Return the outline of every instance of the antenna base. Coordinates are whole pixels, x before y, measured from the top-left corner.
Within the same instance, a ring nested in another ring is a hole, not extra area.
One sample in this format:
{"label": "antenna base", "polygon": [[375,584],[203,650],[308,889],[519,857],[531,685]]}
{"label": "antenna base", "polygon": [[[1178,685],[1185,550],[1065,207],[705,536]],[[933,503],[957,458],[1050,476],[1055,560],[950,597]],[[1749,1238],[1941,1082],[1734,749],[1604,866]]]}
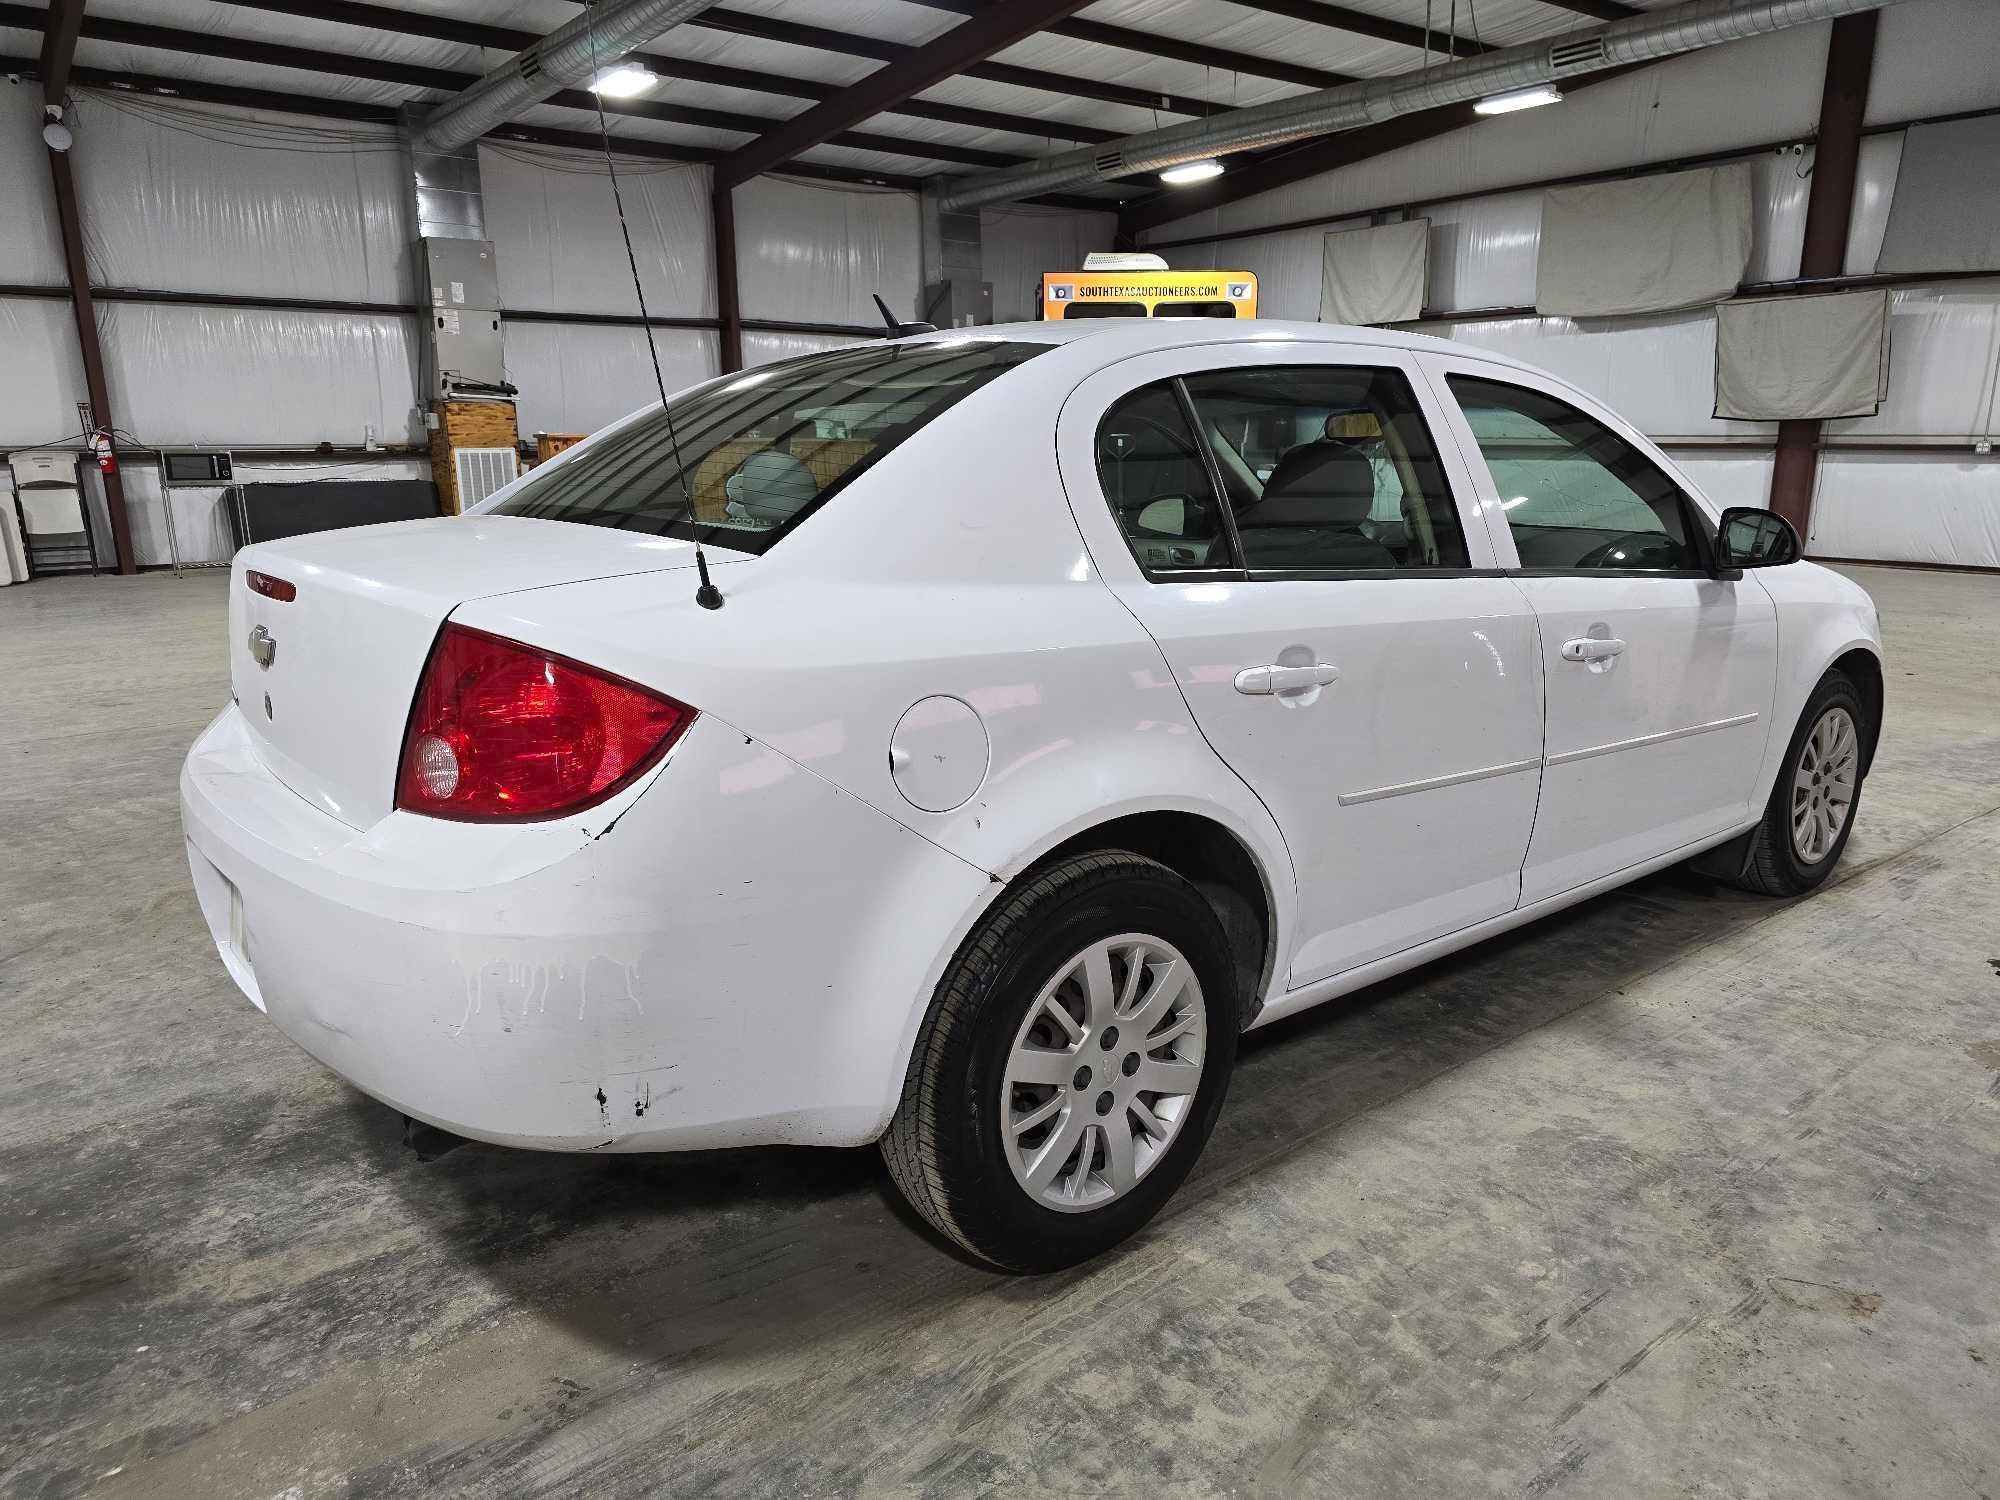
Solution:
{"label": "antenna base", "polygon": [[723,605],[724,599],[719,590],[711,583],[703,583],[696,589],[695,602],[701,607],[708,610],[719,610]]}

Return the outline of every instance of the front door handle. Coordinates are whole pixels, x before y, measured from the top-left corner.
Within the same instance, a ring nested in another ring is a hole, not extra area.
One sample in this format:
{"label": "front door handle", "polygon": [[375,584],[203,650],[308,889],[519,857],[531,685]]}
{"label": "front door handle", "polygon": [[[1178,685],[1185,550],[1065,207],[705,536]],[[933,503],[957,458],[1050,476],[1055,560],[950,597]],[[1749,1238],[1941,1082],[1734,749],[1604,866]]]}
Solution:
{"label": "front door handle", "polygon": [[1622,639],[1589,637],[1567,641],[1561,648],[1561,655],[1564,660],[1574,662],[1592,662],[1611,659],[1620,655],[1627,645]]}
{"label": "front door handle", "polygon": [[1248,695],[1286,695],[1333,684],[1339,677],[1339,669],[1328,662],[1302,666],[1266,665],[1247,668],[1236,674],[1234,681],[1236,691]]}

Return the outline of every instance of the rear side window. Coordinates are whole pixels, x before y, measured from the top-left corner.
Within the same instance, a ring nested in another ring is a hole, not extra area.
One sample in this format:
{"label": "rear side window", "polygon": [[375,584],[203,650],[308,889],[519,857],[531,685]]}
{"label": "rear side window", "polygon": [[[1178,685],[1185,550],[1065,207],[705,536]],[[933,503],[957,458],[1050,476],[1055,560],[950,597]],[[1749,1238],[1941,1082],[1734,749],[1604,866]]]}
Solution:
{"label": "rear side window", "polygon": [[759,553],[936,416],[1002,373],[1049,349],[1049,344],[974,338],[919,344],[871,344],[775,364],[687,393],[669,408],[681,463],[677,464],[666,412],[651,413],[539,477],[532,477],[491,512],[713,541],[738,550]]}
{"label": "rear side window", "polygon": [[1463,529],[1430,435],[1405,374],[1390,367],[1281,366],[1220,371],[1188,377],[1186,387],[1231,499],[1245,567],[1254,570],[1419,570],[1470,566]]}
{"label": "rear side window", "polygon": [[1528,388],[1460,375],[1446,377],[1487,464],[1523,568],[1563,571],[1620,570],[1689,571],[1703,566],[1687,501],[1676,485],[1640,452],[1605,426],[1565,402]]}
{"label": "rear side window", "polygon": [[1161,382],[1128,394],[1100,422],[1097,439],[1097,466],[1101,486],[1139,564],[1152,572],[1236,566],[1204,459],[1171,382]]}

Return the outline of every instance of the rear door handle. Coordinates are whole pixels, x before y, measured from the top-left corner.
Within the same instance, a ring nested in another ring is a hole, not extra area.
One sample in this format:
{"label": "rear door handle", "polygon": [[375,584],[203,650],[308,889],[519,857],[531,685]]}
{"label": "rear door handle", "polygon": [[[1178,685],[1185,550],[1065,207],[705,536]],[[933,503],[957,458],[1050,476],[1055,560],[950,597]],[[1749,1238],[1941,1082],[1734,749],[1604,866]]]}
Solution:
{"label": "rear door handle", "polygon": [[1338,668],[1327,662],[1303,666],[1264,665],[1247,668],[1236,674],[1234,681],[1236,691],[1248,695],[1282,695],[1302,692],[1313,688],[1331,685],[1339,678]]}
{"label": "rear door handle", "polygon": [[1617,657],[1624,651],[1626,643],[1622,639],[1593,637],[1570,640],[1561,646],[1561,655],[1564,660],[1574,662],[1593,662]]}

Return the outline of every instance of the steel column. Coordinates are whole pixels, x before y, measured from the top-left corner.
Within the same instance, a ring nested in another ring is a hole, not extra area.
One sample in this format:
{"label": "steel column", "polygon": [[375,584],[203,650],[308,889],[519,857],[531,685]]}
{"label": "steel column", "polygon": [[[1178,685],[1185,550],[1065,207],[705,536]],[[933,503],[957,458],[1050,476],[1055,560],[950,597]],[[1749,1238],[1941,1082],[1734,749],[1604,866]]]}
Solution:
{"label": "steel column", "polygon": [[739,295],[737,253],[733,200],[733,187],[718,180],[713,187],[711,201],[712,233],[717,282],[717,309],[720,326],[719,343],[719,366],[723,374],[741,370],[743,325]]}
{"label": "steel column", "polygon": [[[63,254],[93,420],[98,430],[110,434],[114,426],[87,266],[73,174],[67,153],[48,149]],[[136,569],[122,479],[116,467],[117,442],[112,438],[113,468],[101,474],[118,573],[131,575]]]}
{"label": "steel column", "polygon": [[[111,436],[113,422],[90,283],[73,174],[67,153],[48,148],[62,250],[92,415],[97,430]],[[46,16],[39,66],[46,105],[60,110],[65,99],[85,0],[57,0]],[[118,573],[132,575],[136,570],[125,498],[116,458],[116,437],[111,438],[112,467],[101,474]]]}
{"label": "steel column", "polygon": [[[1841,18],[1832,24],[1800,265],[1801,278],[1839,277],[1844,267],[1856,181],[1856,169],[1876,41],[1878,12],[1870,11]],[[1816,484],[1821,424],[1817,419],[1780,421],[1770,487],[1769,508],[1784,516],[1803,538],[1810,539],[1811,507]]]}

